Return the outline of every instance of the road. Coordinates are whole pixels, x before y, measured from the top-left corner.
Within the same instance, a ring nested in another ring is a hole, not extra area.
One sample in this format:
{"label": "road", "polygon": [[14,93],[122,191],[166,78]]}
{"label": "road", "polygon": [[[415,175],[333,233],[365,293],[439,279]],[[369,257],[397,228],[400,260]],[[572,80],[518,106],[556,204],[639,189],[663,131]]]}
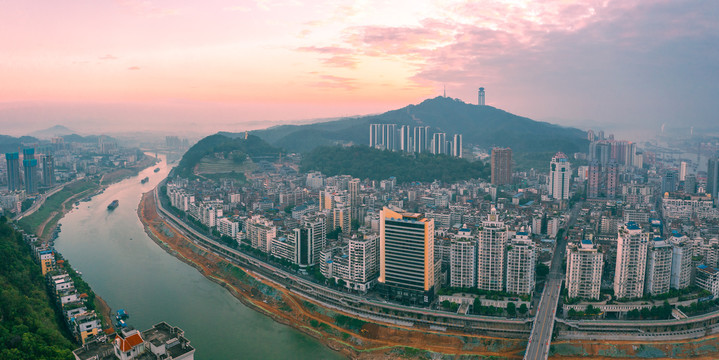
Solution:
{"label": "road", "polygon": [[18,221],[24,217],[32,214],[38,210],[44,203],[47,198],[58,192],[64,188],[64,186],[73,182],[77,180],[72,180],[74,181],[68,183],[59,185],[43,194],[38,195],[36,199],[33,203],[31,207],[24,212],[17,215],[12,221]]}
{"label": "road", "polygon": [[524,359],[528,360],[547,359],[551,341],[555,319],[556,311],[561,290],[561,286],[564,279],[563,259],[566,251],[567,238],[566,234],[569,227],[573,225],[576,220],[576,216],[582,204],[578,203],[570,210],[570,217],[565,226],[565,230],[556,242],[555,249],[553,256],[549,274],[545,283],[543,294],[538,306]]}

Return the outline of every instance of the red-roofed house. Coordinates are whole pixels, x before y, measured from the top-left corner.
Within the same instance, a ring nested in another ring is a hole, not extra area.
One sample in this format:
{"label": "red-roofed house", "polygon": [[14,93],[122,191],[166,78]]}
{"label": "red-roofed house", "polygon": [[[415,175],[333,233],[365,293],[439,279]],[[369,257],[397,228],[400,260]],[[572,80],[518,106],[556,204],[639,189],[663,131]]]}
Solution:
{"label": "red-roofed house", "polygon": [[114,341],[114,347],[116,356],[122,360],[130,360],[144,352],[145,348],[144,342],[138,330],[133,330],[122,337],[117,335]]}

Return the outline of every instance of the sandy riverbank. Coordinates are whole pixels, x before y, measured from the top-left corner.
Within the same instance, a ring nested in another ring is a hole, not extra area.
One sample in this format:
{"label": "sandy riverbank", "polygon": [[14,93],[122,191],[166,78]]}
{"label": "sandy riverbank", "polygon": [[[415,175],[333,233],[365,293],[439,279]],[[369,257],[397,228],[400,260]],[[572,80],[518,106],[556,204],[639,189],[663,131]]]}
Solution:
{"label": "sandy riverbank", "polygon": [[[324,308],[310,300],[299,297],[251,272],[236,266],[194,244],[163,221],[157,214],[151,191],[143,195],[138,213],[148,235],[169,253],[196,268],[209,279],[220,284],[246,305],[269,316],[278,322],[289,325],[313,337],[335,350],[351,358],[364,359],[385,359],[442,356],[439,354],[462,355],[489,356],[507,359],[520,359],[527,342],[517,339],[502,339],[461,333],[441,332],[392,325],[370,323],[346,313]],[[354,323],[338,322],[337,318],[352,318]]]}

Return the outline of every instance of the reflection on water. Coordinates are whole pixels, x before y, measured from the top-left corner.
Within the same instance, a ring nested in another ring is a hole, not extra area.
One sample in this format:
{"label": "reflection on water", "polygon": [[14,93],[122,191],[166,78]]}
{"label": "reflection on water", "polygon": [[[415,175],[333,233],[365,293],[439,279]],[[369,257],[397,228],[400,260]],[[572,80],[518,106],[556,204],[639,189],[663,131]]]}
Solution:
{"label": "reflection on water", "polygon": [[[154,173],[154,166],[142,171],[139,175],[113,185],[89,202],[83,202],[62,219],[62,231],[55,243],[56,249],[81,272],[88,283],[114,309],[125,308],[130,314],[129,324],[143,331],[161,320],[182,328],[196,350],[196,359],[288,359],[293,358],[337,359],[342,357],[310,337],[281,324],[246,307],[220,286],[206,279],[196,270],[168,254],[147,237],[136,212],[142,193],[150,190],[166,176],[169,170],[164,161],[159,164],[160,172]],[[119,206],[113,211],[107,211],[107,205],[115,199],[119,200]],[[139,181],[147,175],[149,181],[143,185]]]}

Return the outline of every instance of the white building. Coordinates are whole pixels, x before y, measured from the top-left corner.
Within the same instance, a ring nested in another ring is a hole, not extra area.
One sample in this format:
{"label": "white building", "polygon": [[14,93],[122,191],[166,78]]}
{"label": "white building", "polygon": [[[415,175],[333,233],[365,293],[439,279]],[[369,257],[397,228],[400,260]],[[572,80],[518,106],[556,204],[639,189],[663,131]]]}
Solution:
{"label": "white building", "polygon": [[600,298],[600,292],[601,278],[603,266],[603,254],[591,240],[583,240],[579,243],[569,243],[567,247],[567,257],[566,284],[569,298],[581,298],[591,300],[596,300]]}
{"label": "white building", "polygon": [[476,261],[476,242],[473,238],[459,237],[451,238],[450,249],[450,287],[468,288],[476,286],[476,271],[475,267]]}
{"label": "white building", "polygon": [[669,240],[672,246],[672,256],[671,279],[671,287],[675,289],[682,289],[691,285],[691,280],[693,264],[692,258],[693,254],[692,243],[688,237],[677,234],[671,236]]}
{"label": "white building", "polygon": [[535,283],[536,247],[527,232],[517,232],[515,236],[511,239],[507,256],[506,291],[515,294],[530,294],[534,291]]}
{"label": "white building", "polygon": [[276,238],[277,228],[270,221],[259,215],[256,215],[246,221],[246,228],[247,238],[250,242],[252,247],[267,253],[271,252],[272,241]]}
{"label": "white building", "polygon": [[715,268],[706,266],[702,264],[696,267],[696,285],[701,288],[710,292],[715,296],[719,296],[719,271]]}
{"label": "white building", "polygon": [[571,176],[571,166],[566,155],[559,151],[552,159],[550,163],[549,192],[550,197],[559,200],[565,200],[569,199],[569,191]]}
{"label": "white building", "polygon": [[237,239],[237,235],[239,231],[239,222],[232,219],[226,218],[221,218],[217,223],[217,227],[219,232],[223,235],[230,237],[233,239]]}
{"label": "white building", "polygon": [[496,209],[492,208],[487,220],[483,222],[479,232],[479,237],[477,247],[477,288],[490,291],[504,291],[505,261],[505,249],[508,239],[508,233],[504,222],[499,221],[498,215]]}
{"label": "white building", "polygon": [[672,244],[660,237],[656,237],[650,243],[648,248],[646,277],[645,292],[652,295],[658,295],[668,292],[670,288],[672,264]]}
{"label": "white building", "polygon": [[614,285],[615,297],[620,299],[625,298],[638,298],[643,296],[644,292],[644,287],[649,233],[643,233],[640,226],[633,222],[629,222],[621,226],[618,231],[617,252]]}

